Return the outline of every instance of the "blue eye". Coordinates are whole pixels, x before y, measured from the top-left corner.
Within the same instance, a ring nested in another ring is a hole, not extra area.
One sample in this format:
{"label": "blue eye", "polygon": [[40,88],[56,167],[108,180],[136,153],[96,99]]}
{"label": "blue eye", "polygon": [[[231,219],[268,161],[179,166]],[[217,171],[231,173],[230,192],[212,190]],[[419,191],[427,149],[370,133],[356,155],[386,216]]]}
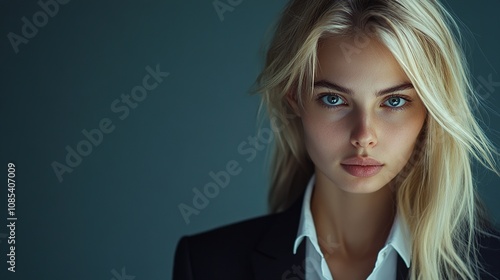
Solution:
{"label": "blue eye", "polygon": [[[336,106],[341,105],[346,103],[342,101],[342,100],[338,95],[328,94],[320,97],[321,102],[325,105],[329,107],[332,106]],[[341,101],[344,103],[340,103],[339,105],[339,101]]]}
{"label": "blue eye", "polygon": [[390,107],[395,108],[399,108],[404,106],[408,101],[403,98],[399,96],[391,96],[383,103]]}
{"label": "blue eye", "polygon": [[[405,109],[410,106],[412,101],[409,97],[400,95],[390,95],[383,103],[383,107],[387,107],[388,109],[396,111]],[[320,105],[328,109],[337,109],[344,105],[348,105],[339,95],[330,93],[326,93],[318,96],[317,100]]]}

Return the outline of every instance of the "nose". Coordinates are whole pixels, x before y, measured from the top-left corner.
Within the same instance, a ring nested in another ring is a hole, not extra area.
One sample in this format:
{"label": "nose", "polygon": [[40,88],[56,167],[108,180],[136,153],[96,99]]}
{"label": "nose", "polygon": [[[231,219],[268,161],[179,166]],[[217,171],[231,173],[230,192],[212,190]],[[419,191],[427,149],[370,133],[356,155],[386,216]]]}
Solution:
{"label": "nose", "polygon": [[376,134],[374,130],[373,121],[365,114],[361,114],[353,118],[353,128],[351,134],[351,138],[350,140],[352,145],[357,148],[366,148],[373,147],[377,145],[377,138]]}

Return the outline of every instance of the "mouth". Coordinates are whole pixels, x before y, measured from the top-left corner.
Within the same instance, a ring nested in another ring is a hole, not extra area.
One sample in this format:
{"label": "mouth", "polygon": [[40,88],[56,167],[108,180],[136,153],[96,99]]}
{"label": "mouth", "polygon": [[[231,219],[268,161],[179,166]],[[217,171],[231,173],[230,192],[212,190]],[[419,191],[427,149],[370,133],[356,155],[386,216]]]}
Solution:
{"label": "mouth", "polygon": [[346,171],[351,175],[357,177],[370,177],[375,175],[380,172],[380,171],[383,167],[383,165],[359,165],[345,164],[341,164],[341,165],[344,169]]}
{"label": "mouth", "polygon": [[344,160],[340,163],[344,170],[353,176],[358,177],[370,177],[376,175],[383,167],[385,165],[374,158],[367,156],[354,156]]}
{"label": "mouth", "polygon": [[375,159],[371,157],[367,157],[355,156],[356,157],[351,157],[346,159],[341,162],[341,164],[348,165],[367,166],[379,166],[383,165],[382,163]]}

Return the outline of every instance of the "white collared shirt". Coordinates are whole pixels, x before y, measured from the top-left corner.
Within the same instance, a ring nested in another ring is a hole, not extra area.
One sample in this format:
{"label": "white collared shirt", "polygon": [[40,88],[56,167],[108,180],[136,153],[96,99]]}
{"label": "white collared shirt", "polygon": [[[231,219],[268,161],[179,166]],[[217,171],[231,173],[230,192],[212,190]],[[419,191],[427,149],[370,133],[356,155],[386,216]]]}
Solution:
{"label": "white collared shirt", "polygon": [[[310,202],[315,180],[315,175],[313,174],[308,183],[303,200],[300,222],[293,250],[295,255],[299,246],[303,240],[306,244],[305,280],[333,280],[330,270],[318,243],[314,222],[310,208]],[[407,267],[410,267],[411,247],[411,239],[406,226],[397,213],[396,214],[391,230],[385,245],[379,252],[374,269],[366,280],[387,280],[396,279],[397,267],[397,253],[401,256]]]}

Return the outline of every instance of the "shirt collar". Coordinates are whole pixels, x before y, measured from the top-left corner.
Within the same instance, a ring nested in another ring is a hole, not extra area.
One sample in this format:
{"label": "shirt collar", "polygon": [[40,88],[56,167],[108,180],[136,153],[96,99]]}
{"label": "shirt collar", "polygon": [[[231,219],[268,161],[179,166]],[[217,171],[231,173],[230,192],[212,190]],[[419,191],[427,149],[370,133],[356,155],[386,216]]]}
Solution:
{"label": "shirt collar", "polygon": [[[304,194],[300,219],[297,235],[294,245],[293,252],[295,255],[298,248],[304,238],[308,237],[318,253],[322,254],[318,244],[314,222],[310,208],[310,203],[313,187],[314,189],[315,178],[315,174],[313,174],[309,181]],[[411,257],[411,238],[407,226],[397,211],[390,233],[386,242],[386,246],[391,246],[396,250],[403,260],[408,268],[410,267]]]}
{"label": "shirt collar", "polygon": [[309,181],[304,194],[301,213],[299,225],[296,239],[294,245],[294,253],[295,255],[299,246],[304,238],[307,237],[309,238],[317,251],[320,252],[322,251],[318,247],[317,237],[314,223],[310,209],[310,204],[311,196],[315,181],[315,174],[313,174]]}

